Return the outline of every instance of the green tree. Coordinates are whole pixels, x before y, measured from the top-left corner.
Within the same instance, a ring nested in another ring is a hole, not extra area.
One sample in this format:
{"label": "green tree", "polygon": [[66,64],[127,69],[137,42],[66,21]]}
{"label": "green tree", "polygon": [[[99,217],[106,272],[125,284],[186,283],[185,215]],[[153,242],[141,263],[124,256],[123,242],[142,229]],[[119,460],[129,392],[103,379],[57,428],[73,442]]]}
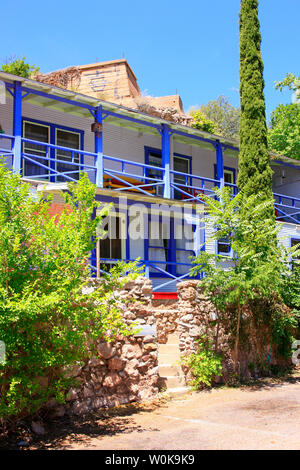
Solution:
{"label": "green tree", "polygon": [[32,78],[38,73],[40,69],[34,65],[30,65],[26,60],[26,57],[19,59],[15,57],[10,57],[5,64],[2,64],[2,71],[8,73],[22,77],[27,78]]}
{"label": "green tree", "polygon": [[205,117],[205,116],[202,112],[198,110],[193,110],[195,111],[190,112],[190,114],[193,118],[192,127],[209,133],[213,133],[216,131],[216,127],[215,123]]}
{"label": "green tree", "polygon": [[[261,53],[261,36],[259,27],[258,12],[258,0],[241,0],[240,21],[240,88],[241,110],[240,145],[238,185],[239,189],[246,197],[256,193],[260,193],[262,198],[267,200],[272,198],[272,171],[269,164],[269,157],[267,139],[267,131],[265,111],[264,85],[263,74],[263,63]],[[268,210],[274,215],[274,208],[268,205]]]}
{"label": "green tree", "polygon": [[276,82],[275,83],[275,88],[280,90],[282,92],[283,88],[287,87],[294,92],[294,102],[299,103],[300,99],[300,77],[296,77],[295,75],[291,73],[287,73],[285,77],[282,81]]}
{"label": "green tree", "polygon": [[[92,215],[98,205],[95,201],[95,186],[90,183],[86,175],[82,175],[78,183],[69,183],[68,192],[63,194],[66,205],[59,219],[49,215],[49,201],[42,194],[34,196],[29,185],[21,181],[20,177],[1,164],[0,170],[0,339],[6,346],[7,359],[5,364],[0,364],[0,417],[2,421],[10,417],[36,411],[53,396],[60,400],[64,400],[64,392],[71,382],[62,372],[65,368],[82,362],[93,354],[96,339],[112,341],[118,333],[125,335],[133,330],[124,325],[118,305],[119,299],[114,298],[114,291],[129,279],[124,276],[125,269],[130,269],[135,266],[115,267],[111,276],[92,292],[86,288],[90,281],[90,271],[88,260],[98,224],[109,210],[106,206],[94,219]],[[49,384],[44,386],[46,378]]]}
{"label": "green tree", "polygon": [[270,150],[294,159],[300,159],[300,105],[296,103],[285,105],[281,104],[271,113],[271,120],[268,132],[268,141]]}
{"label": "green tree", "polygon": [[[265,321],[276,324],[276,341],[283,343],[282,350],[290,352],[292,339],[292,328],[296,325],[296,321],[292,313],[287,316],[284,308],[283,295],[290,284],[290,289],[294,289],[294,279],[290,277],[289,260],[289,253],[300,254],[295,246],[289,252],[280,244],[274,244],[273,239],[277,237],[279,226],[273,223],[273,217],[266,219],[265,214],[271,212],[272,200],[263,201],[260,195],[252,195],[245,199],[241,193],[233,198],[229,187],[222,190],[216,190],[216,198],[204,197],[206,204],[206,225],[216,229],[209,231],[213,234],[205,240],[207,245],[211,245],[212,240],[218,242],[227,239],[232,249],[232,257],[214,254],[204,251],[193,260],[194,266],[192,274],[200,272],[205,274],[201,284],[204,288],[211,301],[231,325],[231,332],[234,339],[235,360],[237,363],[240,331],[243,310],[254,311],[258,325],[262,309],[265,313]],[[255,313],[255,304],[264,305]],[[224,269],[224,260],[228,266]]]}
{"label": "green tree", "polygon": [[205,117],[213,122],[216,126],[215,133],[224,137],[225,138],[234,140],[239,141],[240,119],[240,109],[235,107],[231,104],[226,96],[219,96],[216,100],[210,101],[205,105],[201,105],[199,110]]}

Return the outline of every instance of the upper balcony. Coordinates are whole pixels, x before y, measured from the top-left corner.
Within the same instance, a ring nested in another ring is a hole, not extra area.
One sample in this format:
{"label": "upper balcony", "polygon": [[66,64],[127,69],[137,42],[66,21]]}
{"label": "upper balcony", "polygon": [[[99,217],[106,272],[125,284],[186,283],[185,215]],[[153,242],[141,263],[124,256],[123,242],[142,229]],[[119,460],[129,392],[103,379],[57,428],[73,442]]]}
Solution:
{"label": "upper balcony", "polygon": [[[225,184],[232,188],[233,194],[237,193],[236,179],[229,179],[225,159],[228,152],[234,154],[237,163],[238,148],[232,143],[218,137],[160,119],[75,93],[6,74],[0,73],[7,93],[12,99],[13,114],[6,119],[12,121],[12,133],[0,133],[0,154],[5,157],[9,166],[29,179],[54,183],[58,183],[78,180],[81,171],[86,172],[98,188],[110,194],[122,194],[133,197],[162,198],[166,200],[197,204],[203,204],[203,195],[213,196],[215,187],[222,188]],[[80,116],[90,127],[92,119],[96,124],[93,135],[93,152],[82,138],[80,147],[75,141],[67,145],[54,144],[43,138],[35,139],[24,135],[23,105],[28,103],[33,104],[43,110],[54,109],[58,120],[66,121],[65,114]],[[279,161],[273,160],[275,170],[274,187],[274,201],[277,220],[296,224],[300,224],[300,162],[293,162],[283,159]],[[116,141],[114,146],[119,145],[119,156],[103,152],[103,139],[106,123],[133,131],[148,143],[143,133],[156,136],[159,141],[161,160],[147,162],[133,158],[122,158],[122,141]],[[172,147],[172,139],[187,147],[195,143],[210,149],[208,164],[211,168],[209,176],[205,166],[196,168],[193,160],[193,172],[190,163],[185,171],[180,171],[174,167],[174,155],[177,155]],[[299,176],[290,182],[296,172]]]}

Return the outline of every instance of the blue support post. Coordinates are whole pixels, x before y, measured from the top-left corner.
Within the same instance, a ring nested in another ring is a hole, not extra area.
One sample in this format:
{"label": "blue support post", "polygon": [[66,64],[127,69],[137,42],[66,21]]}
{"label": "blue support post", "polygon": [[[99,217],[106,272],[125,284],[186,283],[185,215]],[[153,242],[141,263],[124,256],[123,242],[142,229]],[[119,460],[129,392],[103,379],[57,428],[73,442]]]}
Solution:
{"label": "blue support post", "polygon": [[170,137],[169,126],[166,124],[162,124],[162,165],[164,169],[164,186],[163,197],[166,198],[171,198],[170,164]]}
{"label": "blue support post", "polygon": [[14,87],[14,92],[13,115],[13,134],[15,137],[13,150],[14,154],[13,163],[13,168],[14,172],[21,174],[22,164],[22,143],[21,139],[22,137],[22,91],[21,82],[15,82]]}
{"label": "blue support post", "polygon": [[223,155],[222,144],[219,142],[218,141],[216,148],[216,173],[217,179],[219,182],[219,189],[222,189],[224,186],[224,174]]}
{"label": "blue support post", "polygon": [[[103,166],[103,129],[102,131],[99,138],[95,133],[95,153],[97,154],[96,161],[96,179],[95,183],[97,187],[103,188],[104,185],[103,176],[104,171]],[[100,123],[101,125],[103,124],[102,107],[100,104],[95,110],[95,117],[96,121]]]}

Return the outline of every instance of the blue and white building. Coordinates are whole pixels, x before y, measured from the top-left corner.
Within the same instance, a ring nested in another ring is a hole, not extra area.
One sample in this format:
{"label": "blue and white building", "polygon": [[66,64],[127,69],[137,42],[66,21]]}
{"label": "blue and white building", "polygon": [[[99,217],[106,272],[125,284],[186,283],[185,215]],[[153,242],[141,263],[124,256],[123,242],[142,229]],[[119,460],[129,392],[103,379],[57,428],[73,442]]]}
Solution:
{"label": "blue and white building", "polygon": [[[115,219],[117,236],[102,241],[100,248],[101,263],[109,266],[119,259],[128,260],[139,258],[146,268],[146,274],[153,280],[154,292],[176,292],[176,282],[189,277],[190,259],[207,235],[197,216],[203,207],[202,194],[213,194],[213,188],[229,185],[235,193],[238,170],[238,148],[235,143],[218,136],[142,113],[138,111],[92,97],[46,84],[0,72],[0,155],[5,156],[8,165],[39,189],[43,186],[59,200],[59,190],[65,188],[67,182],[78,179],[79,171],[85,171],[97,187],[97,199],[103,202],[113,202],[115,210],[110,216]],[[282,224],[281,233],[287,245],[300,241],[300,161],[272,156],[274,202],[277,220]],[[137,237],[129,233],[130,221],[134,218],[139,206],[143,206],[145,226],[149,227],[149,236]],[[207,245],[206,249],[226,253],[228,248],[225,243]],[[183,222],[183,209],[186,223],[185,236],[177,237],[176,232]],[[156,216],[150,220],[150,209]],[[165,219],[171,220],[165,229]],[[92,262],[96,269],[96,261],[93,255]],[[154,232],[159,235],[152,238]]]}

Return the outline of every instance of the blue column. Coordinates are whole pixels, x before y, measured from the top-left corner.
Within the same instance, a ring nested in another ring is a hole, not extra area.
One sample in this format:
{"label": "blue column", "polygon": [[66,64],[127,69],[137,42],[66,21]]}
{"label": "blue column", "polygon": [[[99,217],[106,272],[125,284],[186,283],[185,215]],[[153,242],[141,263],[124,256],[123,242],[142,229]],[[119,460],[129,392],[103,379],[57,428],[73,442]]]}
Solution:
{"label": "blue column", "polygon": [[14,87],[14,93],[13,116],[13,134],[15,137],[13,150],[14,152],[13,166],[13,170],[17,173],[21,174],[22,156],[22,143],[21,139],[22,135],[22,93],[21,82],[15,82]]}
{"label": "blue column", "polygon": [[222,144],[219,142],[218,141],[216,148],[216,172],[217,180],[219,180],[219,187],[221,190],[224,186],[224,174],[223,155]]}
{"label": "blue column", "polygon": [[[103,134],[103,129],[99,138],[95,133],[95,153],[97,154],[96,161],[96,179],[95,183],[97,187],[103,188]],[[95,110],[95,118],[101,125],[103,124],[102,111],[102,107],[100,104]]]}
{"label": "blue column", "polygon": [[166,124],[162,124],[162,165],[165,171],[164,172],[164,186],[163,197],[165,198],[169,198],[171,197],[170,174],[170,139],[169,126]]}

